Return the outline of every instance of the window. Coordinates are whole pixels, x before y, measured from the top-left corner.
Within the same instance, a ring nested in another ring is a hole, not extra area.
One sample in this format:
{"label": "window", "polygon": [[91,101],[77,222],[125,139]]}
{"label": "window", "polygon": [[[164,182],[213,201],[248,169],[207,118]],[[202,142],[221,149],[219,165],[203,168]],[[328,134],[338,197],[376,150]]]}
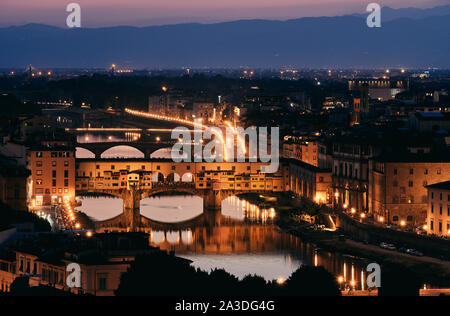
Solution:
{"label": "window", "polygon": [[407,220],[408,222],[412,222],[413,220],[413,216],[407,216]]}
{"label": "window", "polygon": [[399,219],[398,216],[393,216],[393,220],[394,222],[398,222]]}
{"label": "window", "polygon": [[67,167],[69,166],[69,162],[68,161],[64,161],[64,166]]}
{"label": "window", "polygon": [[439,167],[437,170],[437,174],[440,175],[441,174],[441,170]]}
{"label": "window", "polygon": [[174,165],[175,166],[171,166],[171,170],[174,170],[172,171],[176,170],[176,166]]}
{"label": "window", "polygon": [[56,152],[51,152],[51,157],[53,158],[57,158],[58,157],[58,153]]}
{"label": "window", "polygon": [[443,213],[443,208],[441,204],[440,206],[440,215],[444,214]]}
{"label": "window", "polygon": [[53,179],[52,182],[52,186],[55,187],[56,187],[56,179]]}
{"label": "window", "polygon": [[414,185],[413,181],[409,181],[409,187],[413,187]]}
{"label": "window", "polygon": [[99,287],[98,289],[101,291],[107,290],[107,278],[105,277],[99,277],[98,281]]}
{"label": "window", "polygon": [[410,172],[409,170],[410,175],[413,175],[414,173],[414,169],[410,169]]}
{"label": "window", "polygon": [[428,169],[425,169],[424,174],[427,175],[428,175]]}
{"label": "window", "polygon": [[56,170],[52,170],[52,177],[55,178],[56,178]]}
{"label": "window", "polygon": [[43,183],[42,179],[37,179],[36,182],[37,185],[42,185]]}
{"label": "window", "polygon": [[393,183],[394,188],[395,187],[398,187],[398,182],[396,179]]}
{"label": "window", "polygon": [[97,170],[100,169],[100,165],[96,165],[96,168]]}
{"label": "window", "polygon": [[68,179],[64,179],[64,186],[66,187],[70,186],[69,185]]}
{"label": "window", "polygon": [[43,170],[37,170],[36,173],[37,176],[41,176],[43,174],[42,171]]}
{"label": "window", "polygon": [[111,170],[115,170],[115,166],[113,165],[111,165]]}
{"label": "window", "polygon": [[52,166],[55,167],[57,166],[57,162],[56,161],[52,161]]}
{"label": "window", "polygon": [[431,204],[431,212],[433,215],[434,211],[434,204]]}
{"label": "window", "polygon": [[42,161],[37,161],[36,164],[37,167],[42,167],[43,164]]}
{"label": "window", "polygon": [[69,177],[69,171],[68,170],[64,170],[64,177],[67,178]]}
{"label": "window", "polygon": [[394,175],[397,175],[398,174],[398,170],[396,169],[394,169]]}
{"label": "window", "polygon": [[36,152],[36,157],[38,158],[42,158],[43,157],[43,153],[41,152]]}

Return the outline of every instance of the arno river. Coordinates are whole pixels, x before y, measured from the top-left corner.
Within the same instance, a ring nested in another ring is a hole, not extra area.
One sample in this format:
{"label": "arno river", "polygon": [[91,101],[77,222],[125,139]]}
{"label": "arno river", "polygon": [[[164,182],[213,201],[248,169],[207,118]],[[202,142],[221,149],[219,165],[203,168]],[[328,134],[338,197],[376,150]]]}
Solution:
{"label": "arno river", "polygon": [[[276,213],[275,209],[263,210],[235,197],[229,198],[222,203],[222,211],[204,218],[202,201],[200,197],[175,195],[148,198],[141,201],[141,214],[146,217],[158,223],[168,223],[167,228],[159,227],[151,230],[150,239],[151,246],[157,246],[164,250],[175,251],[176,255],[192,260],[194,266],[207,271],[216,268],[222,268],[240,278],[248,274],[257,274],[269,280],[278,279],[285,279],[302,264],[317,265],[323,266],[337,276],[342,276],[349,285],[354,284],[357,289],[361,289],[361,279],[367,278],[360,262],[352,258],[331,253],[318,249],[311,244],[302,242],[299,238],[279,231],[273,223]],[[81,197],[82,206],[78,208],[95,220],[105,220],[120,214],[122,210],[122,200],[108,197]]]}

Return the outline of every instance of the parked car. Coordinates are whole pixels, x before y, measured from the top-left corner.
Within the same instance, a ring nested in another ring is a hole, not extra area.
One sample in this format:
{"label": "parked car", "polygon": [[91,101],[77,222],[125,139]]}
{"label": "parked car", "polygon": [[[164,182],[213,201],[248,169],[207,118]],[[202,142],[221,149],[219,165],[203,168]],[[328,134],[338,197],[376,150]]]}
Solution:
{"label": "parked car", "polygon": [[387,249],[388,245],[387,243],[383,242],[381,242],[379,246],[379,247],[383,249]]}
{"label": "parked car", "polygon": [[398,252],[403,253],[407,253],[407,249],[402,247],[403,248],[399,248],[398,251]]}
{"label": "parked car", "polygon": [[395,245],[391,244],[388,244],[386,249],[393,251],[397,250],[396,249]]}
{"label": "parked car", "polygon": [[424,256],[424,254],[417,250],[415,250],[411,253],[413,256],[422,257]]}

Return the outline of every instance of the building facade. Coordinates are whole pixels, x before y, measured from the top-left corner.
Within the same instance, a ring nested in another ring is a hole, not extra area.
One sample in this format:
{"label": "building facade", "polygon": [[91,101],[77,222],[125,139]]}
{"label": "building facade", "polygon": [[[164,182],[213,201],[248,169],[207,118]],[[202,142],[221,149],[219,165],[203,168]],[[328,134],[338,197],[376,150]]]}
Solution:
{"label": "building facade", "polygon": [[438,183],[426,187],[428,192],[428,196],[427,219],[425,229],[429,235],[446,236],[450,236],[450,180],[445,182]]}
{"label": "building facade", "polygon": [[75,202],[75,170],[76,164],[74,147],[66,146],[59,144],[47,144],[47,146],[39,146],[29,149],[27,158],[28,168],[31,174],[28,180],[28,194],[29,202],[32,207],[41,206],[46,206],[61,203],[66,200],[71,202]]}
{"label": "building facade", "polygon": [[371,174],[370,213],[377,219],[383,218],[390,224],[402,226],[419,226],[425,224],[427,216],[428,199],[427,186],[450,179],[450,161],[446,161],[445,157],[441,157],[432,155],[404,154],[389,155],[387,154],[371,160]]}

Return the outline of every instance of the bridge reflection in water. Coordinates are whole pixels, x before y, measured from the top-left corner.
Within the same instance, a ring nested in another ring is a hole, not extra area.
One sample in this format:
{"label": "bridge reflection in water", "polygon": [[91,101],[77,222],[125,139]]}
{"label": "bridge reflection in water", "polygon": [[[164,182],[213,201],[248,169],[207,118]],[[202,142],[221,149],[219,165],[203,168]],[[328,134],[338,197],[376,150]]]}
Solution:
{"label": "bridge reflection in water", "polygon": [[[276,216],[275,209],[263,209],[232,196],[223,201],[222,211],[207,211],[191,219],[176,223],[163,223],[160,218],[151,219],[146,217],[144,230],[150,235],[149,240],[151,245],[159,247],[164,250],[173,251],[178,255],[192,260],[194,266],[207,270],[218,268],[223,268],[239,277],[252,273],[260,274],[267,279],[286,278],[302,264],[322,266],[342,280],[342,286],[346,284],[357,289],[363,289],[361,281],[367,277],[361,268],[364,266],[355,259],[316,249],[314,245],[307,243],[296,237],[279,231],[273,223]],[[151,208],[145,211],[147,216],[151,216],[152,210],[167,209],[173,200],[173,196],[163,196],[156,198],[150,198],[145,202]],[[184,212],[192,212],[193,197],[188,196],[177,201],[180,205],[172,210],[179,216]],[[127,228],[115,227],[103,227],[100,231],[125,231]],[[107,205],[111,198],[104,198],[105,202],[99,212],[108,209]],[[89,215],[89,210],[83,210]]]}

